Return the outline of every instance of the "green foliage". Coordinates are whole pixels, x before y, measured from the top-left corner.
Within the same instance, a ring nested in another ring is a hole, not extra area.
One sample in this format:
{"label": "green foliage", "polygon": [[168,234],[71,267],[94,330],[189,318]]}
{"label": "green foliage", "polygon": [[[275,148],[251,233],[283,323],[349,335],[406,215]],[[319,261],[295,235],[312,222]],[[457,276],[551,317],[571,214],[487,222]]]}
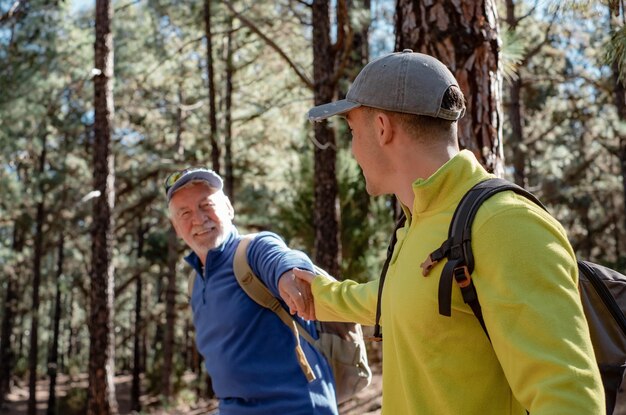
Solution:
{"label": "green foliage", "polygon": [[86,413],[87,407],[87,390],[84,388],[70,388],[66,395],[59,397],[57,413],[65,415],[80,415]]}
{"label": "green foliage", "polygon": [[502,32],[502,44],[500,52],[502,73],[505,80],[511,81],[517,79],[517,70],[524,58],[525,52],[525,47],[524,42],[520,36],[515,32],[511,30],[507,30]]}
{"label": "green foliage", "polygon": [[[573,245],[579,255],[600,262],[619,263],[624,236],[623,224],[618,218],[623,217],[624,197],[618,154],[620,121],[615,109],[612,74],[604,65],[607,44],[617,45],[609,42],[609,29],[611,25],[606,8],[594,2],[581,3],[576,7],[568,2],[535,11],[519,23],[514,32],[526,41],[524,66],[518,68],[518,73],[523,82],[521,102],[524,137],[522,148],[528,160],[526,170],[529,188],[537,193],[566,228]],[[531,7],[532,2],[521,2],[517,10],[520,17]],[[504,146],[510,160],[513,148]],[[510,132],[505,120],[505,139]]]}
{"label": "green foliage", "polygon": [[610,42],[608,43],[605,61],[609,65],[615,64],[617,67],[620,79],[624,83],[626,83],[626,26],[621,26],[613,32]]}

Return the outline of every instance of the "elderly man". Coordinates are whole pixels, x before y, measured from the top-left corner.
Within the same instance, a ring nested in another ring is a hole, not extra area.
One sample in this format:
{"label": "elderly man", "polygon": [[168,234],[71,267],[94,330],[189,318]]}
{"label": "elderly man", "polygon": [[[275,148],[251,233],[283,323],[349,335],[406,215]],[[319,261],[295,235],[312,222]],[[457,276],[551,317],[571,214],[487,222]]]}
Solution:
{"label": "elderly man", "polygon": [[[241,237],[233,224],[234,210],[228,198],[222,191],[223,183],[219,175],[208,169],[187,169],[173,173],[167,178],[165,186],[170,218],[178,236],[183,239],[192,251],[185,260],[197,271],[191,301],[197,348],[204,359],[219,401],[221,415],[237,415],[300,414],[304,415],[337,414],[334,383],[331,371],[324,357],[303,339],[300,343],[314,376],[307,378],[302,370],[295,351],[297,339],[275,313],[257,304],[240,288],[233,271],[233,257]],[[296,267],[313,270],[312,262],[300,252],[289,249],[277,235],[262,231],[250,244],[247,251],[247,259],[251,268],[277,298],[286,297],[295,298],[289,305],[292,309],[305,307],[306,300],[300,292],[291,270]],[[316,337],[315,330],[311,322],[300,320],[302,324]]]}

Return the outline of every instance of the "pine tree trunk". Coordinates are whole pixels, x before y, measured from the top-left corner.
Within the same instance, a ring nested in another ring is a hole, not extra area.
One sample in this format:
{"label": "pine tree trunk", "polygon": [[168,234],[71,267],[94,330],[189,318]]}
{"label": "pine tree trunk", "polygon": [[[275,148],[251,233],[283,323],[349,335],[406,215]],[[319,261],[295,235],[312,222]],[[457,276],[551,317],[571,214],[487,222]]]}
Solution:
{"label": "pine tree trunk", "polygon": [[[338,195],[338,186],[336,176],[336,159],[337,151],[334,132],[329,126],[328,121],[314,122],[314,131],[316,144],[314,152],[314,216],[315,244],[314,248],[316,264],[328,271],[332,275],[339,275],[340,249]],[[312,6],[313,36],[314,105],[319,105],[327,103],[333,100],[336,90],[334,56],[334,50],[331,46],[330,33],[329,0],[314,0]]]}
{"label": "pine tree trunk", "polygon": [[62,230],[59,237],[58,248],[56,283],[55,308],[53,320],[53,337],[50,349],[48,363],[49,389],[48,405],[47,410],[47,415],[57,415],[56,400],[56,385],[58,370],[58,349],[62,303],[61,290],[61,278],[63,274],[64,256],[64,234]]}
{"label": "pine tree trunk", "polygon": [[0,408],[4,404],[6,396],[10,389],[10,381],[12,373],[14,359],[11,347],[11,341],[14,322],[13,322],[18,301],[17,291],[15,285],[15,276],[11,271],[6,275],[7,279],[7,284],[4,301],[4,310],[0,334]]}
{"label": "pine tree trunk", "polygon": [[[615,84],[614,85],[614,91],[615,101],[619,118],[622,122],[626,122],[626,90],[623,81],[619,80],[617,64],[613,64],[613,68]],[[626,137],[623,133],[619,135],[619,145],[618,152],[620,164],[622,180],[622,185],[625,210],[626,208]],[[626,215],[624,215],[624,229],[626,229]]]}
{"label": "pine tree trunk", "polygon": [[[509,138],[509,145],[513,154],[513,165],[514,169],[513,178],[515,183],[522,187],[526,187],[526,150],[524,144],[524,134],[522,121],[523,117],[522,110],[522,102],[521,95],[523,82],[521,73],[518,71],[515,79],[511,80],[509,87],[509,101],[507,107],[508,111],[508,115],[511,131],[511,135]],[[517,17],[515,11],[515,4],[514,0],[506,0],[507,22],[509,30],[515,30],[517,23]]]}
{"label": "pine tree trunk", "polygon": [[208,86],[209,108],[209,116],[210,138],[211,150],[212,170],[219,174],[220,170],[220,149],[217,137],[216,99],[214,80],[213,56],[211,22],[211,0],[204,0],[204,10],[205,36],[207,47],[207,72]]}
{"label": "pine tree trunk", "polygon": [[114,383],[114,349],[113,310],[114,298],[114,270],[112,262],[113,224],[112,216],[115,196],[114,189],[114,160],[111,150],[111,134],[113,114],[113,38],[111,30],[113,10],[110,0],[96,0],[95,70],[100,72],[94,76],[94,108],[95,112],[94,129],[93,160],[94,169],[93,174],[94,189],[100,192],[93,205],[92,246],[92,258],[89,329],[90,335],[88,403],[87,415],[101,415],[118,414]]}
{"label": "pine tree trunk", "polygon": [[235,201],[232,151],[232,120],[231,116],[232,106],[233,82],[233,78],[235,70],[233,63],[233,46],[232,19],[229,19],[227,26],[227,42],[225,54],[226,67],[225,80],[226,83],[224,117],[224,138],[225,160],[225,192],[233,204]]}
{"label": "pine tree trunk", "polygon": [[499,34],[496,4],[494,0],[433,0],[426,2],[415,0],[397,0],[396,43],[397,50],[410,49],[436,57],[449,67],[456,78],[467,100],[467,111],[465,117],[459,121],[459,139],[461,147],[471,150],[488,170],[500,176],[504,173],[503,161],[501,96],[502,82],[499,66]]}
{"label": "pine tree trunk", "polygon": [[[12,347],[13,327],[15,327],[15,319],[17,314],[19,299],[17,287],[18,276],[15,268],[6,273],[7,281],[4,302],[4,312],[2,317],[2,321],[0,335],[0,408],[4,403],[7,395],[10,390],[10,384],[13,368],[15,361]],[[25,243],[24,238],[25,228],[19,218],[15,220],[13,232],[12,251],[16,253],[22,252]]]}
{"label": "pine tree trunk", "polygon": [[36,385],[37,379],[38,347],[39,314],[40,300],[39,292],[41,283],[41,259],[43,255],[43,229],[45,217],[45,190],[43,184],[43,176],[45,171],[47,142],[45,132],[42,138],[42,149],[39,162],[39,195],[41,199],[37,204],[36,223],[36,228],[34,244],[33,273],[31,314],[30,342],[29,357],[29,386],[28,415],[36,415],[37,410],[36,405]]}
{"label": "pine tree trunk", "polygon": [[[133,351],[133,373],[131,389],[131,411],[141,412],[140,394],[141,396],[141,380],[140,376],[142,371],[141,358],[141,341],[143,329],[142,312],[142,280],[140,272],[136,280],[135,311]],[[143,251],[145,234],[145,230],[140,222],[137,234],[137,256],[138,262],[143,256]]]}
{"label": "pine tree trunk", "polygon": [[173,369],[174,334],[176,321],[176,264],[178,255],[177,246],[177,236],[172,226],[168,233],[168,256],[167,267],[168,267],[165,297],[166,324],[164,328],[162,381],[161,390],[162,395],[169,399],[172,395],[171,380]]}
{"label": "pine tree trunk", "polygon": [[[620,79],[619,62],[615,61],[612,65],[613,79],[613,94],[618,116],[622,122],[626,122],[626,79]],[[618,153],[620,165],[622,180],[624,204],[626,210],[626,135],[622,132],[623,130],[616,129],[615,131],[618,136],[619,144]],[[612,19],[612,14],[618,15],[626,12],[622,3],[620,11],[620,4],[616,3],[612,5],[609,3],[609,25],[612,30],[617,30],[616,23]],[[626,231],[626,215],[624,215],[624,228]]]}

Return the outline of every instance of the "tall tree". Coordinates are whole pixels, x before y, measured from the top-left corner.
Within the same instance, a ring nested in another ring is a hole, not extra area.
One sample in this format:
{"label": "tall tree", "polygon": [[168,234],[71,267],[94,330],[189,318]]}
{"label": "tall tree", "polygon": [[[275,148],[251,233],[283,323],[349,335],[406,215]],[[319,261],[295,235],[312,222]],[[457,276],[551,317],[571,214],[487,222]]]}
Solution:
{"label": "tall tree", "polygon": [[467,111],[465,117],[459,121],[459,140],[462,147],[471,150],[487,169],[501,176],[504,174],[502,138],[502,119],[501,100],[502,78],[499,65],[499,32],[496,2],[492,0],[462,1],[452,0],[436,0],[425,2],[414,0],[396,0],[396,50],[402,50],[407,48],[436,57],[449,67],[456,78],[467,100]]}
{"label": "tall tree", "polygon": [[94,105],[95,112],[93,146],[93,177],[94,191],[99,193],[93,204],[92,247],[92,258],[89,329],[90,335],[89,366],[88,415],[102,415],[117,414],[118,410],[113,379],[114,375],[114,333],[113,329],[114,277],[114,270],[112,261],[113,223],[112,217],[115,197],[114,182],[115,175],[113,155],[111,149],[111,133],[114,110],[113,103],[113,35],[111,29],[113,14],[111,0],[96,0],[95,32],[95,48]]}
{"label": "tall tree", "polygon": [[233,19],[228,17],[226,27],[226,47],[224,51],[225,67],[225,86],[224,109],[224,137],[225,163],[224,182],[225,192],[233,204],[235,202],[234,185],[234,172],[232,148],[232,114],[233,78],[236,70],[234,66],[233,57],[234,52],[233,39]]}
{"label": "tall tree", "polygon": [[45,218],[45,206],[46,190],[44,184],[44,176],[46,165],[47,143],[47,134],[45,126],[42,133],[42,144],[41,153],[39,158],[38,179],[38,190],[40,199],[37,204],[36,223],[35,239],[34,244],[32,297],[29,360],[29,388],[28,411],[28,415],[36,415],[37,410],[36,405],[36,384],[37,380],[38,346],[39,315],[40,299],[41,271],[41,261],[43,254],[43,229]]}
{"label": "tall tree", "polygon": [[[2,406],[9,391],[13,368],[15,363],[15,354],[12,348],[12,340],[14,336],[13,332],[16,325],[15,320],[18,314],[19,294],[17,281],[19,280],[19,274],[18,269],[23,267],[13,267],[8,269],[5,275],[7,284],[5,289],[4,306],[0,335],[0,407]],[[23,250],[26,242],[25,237],[28,227],[27,215],[23,214],[17,216],[14,221],[12,236],[12,251],[20,254]]]}
{"label": "tall tree", "polygon": [[[509,122],[511,125],[511,144],[514,152],[512,164],[514,168],[514,182],[522,187],[526,187],[526,179],[525,170],[526,160],[524,148],[522,145],[524,137],[522,118],[522,101],[521,96],[523,80],[520,72],[518,71],[513,79],[510,80],[509,91],[509,99],[508,110]],[[515,7],[516,3],[515,0],[506,0],[506,21],[510,30],[514,32],[519,22]]]}
{"label": "tall tree", "polygon": [[[622,123],[626,123],[626,77],[620,75],[625,73],[623,68],[626,64],[619,59],[625,56],[616,53],[614,60],[611,64],[613,89],[613,95],[618,117]],[[626,50],[626,7],[623,2],[614,1],[609,3],[609,22],[616,45],[612,48],[619,49],[619,42],[621,42],[621,51]],[[614,152],[619,160],[624,198],[624,205],[626,210],[626,134],[623,129],[615,128],[618,139],[617,148]],[[624,228],[626,231],[626,214],[624,217]],[[619,17],[621,13],[621,22]]]}
{"label": "tall tree", "polygon": [[[143,369],[142,364],[142,359],[141,340],[144,336],[143,320],[142,315],[142,295],[143,288],[141,274],[139,270],[135,283],[135,315],[134,324],[135,328],[133,340],[133,377],[131,387],[131,410],[138,412],[141,411],[140,395],[141,393],[141,381],[140,376]],[[137,256],[138,262],[143,257],[145,236],[148,226],[144,226],[140,219],[137,235]]]}
{"label": "tall tree", "polygon": [[56,290],[54,307],[53,328],[53,336],[50,346],[48,362],[49,391],[47,411],[47,415],[57,415],[56,394],[56,387],[58,371],[59,355],[58,351],[59,347],[59,340],[61,313],[62,309],[61,280],[63,274],[64,254],[64,240],[65,236],[63,230],[61,230],[58,243],[57,265],[56,278]]}
{"label": "tall tree", "polygon": [[[315,233],[315,262],[333,275],[339,275],[340,251],[341,253],[340,238],[338,200],[338,185],[336,175],[337,146],[334,132],[326,120],[314,124],[315,143],[314,158],[314,214],[313,218]],[[352,33],[346,0],[337,0],[336,5],[336,43],[331,42],[330,0],[314,0],[312,6],[313,38],[313,53],[314,105],[320,105],[330,102],[336,97],[338,81],[343,74],[352,44]]]}
{"label": "tall tree", "polygon": [[[534,21],[530,24],[524,21],[539,13],[536,2],[532,7],[522,0],[506,0],[506,17],[504,21],[507,28],[504,39],[509,41],[503,48],[503,72],[511,71],[506,78],[508,96],[505,105],[508,117],[507,121],[510,131],[506,139],[513,169],[513,181],[523,187],[528,187],[527,167],[529,158],[528,152],[529,148],[528,144],[529,140],[524,127],[529,121],[525,112],[523,94],[529,94],[526,90],[532,82],[526,78],[534,58],[550,45],[550,40],[553,35],[553,27],[560,10],[558,5],[550,14],[549,9],[543,12],[548,17],[552,16],[550,22]],[[535,33],[529,33],[529,26],[533,28]]]}
{"label": "tall tree", "polygon": [[206,51],[206,66],[208,87],[209,109],[209,119],[211,151],[212,169],[219,174],[220,170],[220,149],[217,137],[216,97],[214,79],[213,45],[212,47],[213,38],[211,24],[212,13],[211,10],[211,4],[212,0],[204,0],[204,15]]}

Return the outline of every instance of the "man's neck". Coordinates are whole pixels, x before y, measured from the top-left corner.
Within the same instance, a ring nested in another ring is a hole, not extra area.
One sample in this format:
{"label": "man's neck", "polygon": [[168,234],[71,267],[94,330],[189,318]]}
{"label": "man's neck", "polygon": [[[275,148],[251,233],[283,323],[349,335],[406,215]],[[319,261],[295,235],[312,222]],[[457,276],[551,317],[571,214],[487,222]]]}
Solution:
{"label": "man's neck", "polygon": [[404,157],[399,157],[397,185],[395,193],[400,202],[410,209],[412,209],[415,196],[413,190],[413,185],[417,179],[421,179],[426,180],[451,159],[460,151],[457,145],[450,145],[425,148],[418,145],[412,151],[406,152]]}

